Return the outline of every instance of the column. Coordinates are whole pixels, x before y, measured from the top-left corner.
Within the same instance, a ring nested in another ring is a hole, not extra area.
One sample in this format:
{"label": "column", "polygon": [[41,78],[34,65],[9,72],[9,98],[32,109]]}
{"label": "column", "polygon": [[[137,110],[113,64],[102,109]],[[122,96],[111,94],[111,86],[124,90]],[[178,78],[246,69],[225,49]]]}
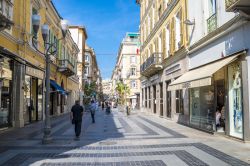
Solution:
{"label": "column", "polygon": [[174,116],[176,112],[176,91],[171,91],[171,108],[172,106],[171,111],[171,119],[174,119],[176,117]]}
{"label": "column", "polygon": [[16,128],[24,127],[24,90],[25,72],[25,65],[22,64],[15,61],[13,63],[14,68],[13,71],[13,86],[12,88],[13,92],[12,103],[12,107],[11,114],[13,127],[18,127]]}
{"label": "column", "polygon": [[167,117],[167,112],[166,114],[167,110],[167,86],[166,82],[163,82],[163,116],[166,117]]}
{"label": "column", "polygon": [[159,82],[156,86],[156,114],[160,116],[160,85]]}
{"label": "column", "polygon": [[150,87],[147,87],[147,111],[150,112],[149,106],[150,100],[149,101],[150,97]]}
{"label": "column", "polygon": [[248,80],[248,64],[246,60],[242,60],[244,61],[241,61],[242,70],[242,74],[243,96],[243,128],[243,137],[244,141],[250,141],[250,119],[249,102],[250,98],[249,97],[249,85],[250,87]]}

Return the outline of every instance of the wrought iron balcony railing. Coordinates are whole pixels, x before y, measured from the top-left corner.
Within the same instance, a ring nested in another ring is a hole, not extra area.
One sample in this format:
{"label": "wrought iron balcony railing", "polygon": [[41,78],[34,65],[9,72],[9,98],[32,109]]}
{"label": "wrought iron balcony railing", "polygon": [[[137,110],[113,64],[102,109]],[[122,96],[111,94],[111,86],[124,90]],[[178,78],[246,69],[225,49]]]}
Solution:
{"label": "wrought iron balcony railing", "polygon": [[208,33],[212,32],[212,31],[216,30],[217,26],[217,14],[216,13],[214,14],[210,17],[207,19],[207,27]]}
{"label": "wrought iron balcony railing", "polygon": [[149,70],[150,72],[149,74],[151,74],[151,73],[152,72],[157,71],[159,67],[161,68],[163,54],[161,53],[153,53],[141,66],[141,72],[146,74],[147,76],[147,73]]}
{"label": "wrought iron balcony railing", "polygon": [[225,0],[226,11],[231,12],[233,12],[237,10],[241,10],[250,15],[250,0]]}
{"label": "wrought iron balcony railing", "polygon": [[67,59],[63,59],[65,60],[61,60],[57,61],[59,62],[58,66],[58,70],[64,74],[68,76],[71,76],[75,74],[74,65]]}

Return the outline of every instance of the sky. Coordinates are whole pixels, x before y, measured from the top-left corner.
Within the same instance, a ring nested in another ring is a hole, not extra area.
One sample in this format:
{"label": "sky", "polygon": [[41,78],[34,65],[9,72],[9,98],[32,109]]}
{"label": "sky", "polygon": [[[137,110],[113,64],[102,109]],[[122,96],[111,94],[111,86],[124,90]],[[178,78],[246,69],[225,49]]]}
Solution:
{"label": "sky", "polygon": [[121,41],[125,36],[126,32],[138,32],[139,28],[139,7],[136,3],[136,0],[53,0],[54,3],[58,11],[63,18],[69,21],[70,25],[78,25],[86,27],[87,33],[88,35],[87,44],[94,49],[97,55],[97,59],[99,67],[101,69],[102,79],[110,79],[113,70],[116,62],[116,59]]}

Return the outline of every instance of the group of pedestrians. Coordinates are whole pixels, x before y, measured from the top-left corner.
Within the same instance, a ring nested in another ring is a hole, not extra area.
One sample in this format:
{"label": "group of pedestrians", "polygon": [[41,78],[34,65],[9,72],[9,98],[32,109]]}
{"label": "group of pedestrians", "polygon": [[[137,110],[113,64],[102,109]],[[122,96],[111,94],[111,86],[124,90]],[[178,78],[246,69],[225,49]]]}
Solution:
{"label": "group of pedestrians", "polygon": [[[75,103],[75,104],[71,109],[71,115],[70,113],[71,120],[73,125],[75,125],[75,134],[76,138],[74,139],[79,140],[81,132],[82,120],[84,109],[84,107],[80,105],[80,103],[78,99]],[[91,116],[92,120],[92,123],[95,123],[95,114],[98,109],[98,102],[97,102],[93,100],[91,100],[90,111]]]}

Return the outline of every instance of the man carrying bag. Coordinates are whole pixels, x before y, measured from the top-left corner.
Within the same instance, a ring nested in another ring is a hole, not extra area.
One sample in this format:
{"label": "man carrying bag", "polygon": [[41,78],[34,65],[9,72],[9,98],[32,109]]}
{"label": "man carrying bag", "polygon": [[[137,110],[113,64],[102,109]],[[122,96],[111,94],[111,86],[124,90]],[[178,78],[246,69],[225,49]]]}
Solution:
{"label": "man carrying bag", "polygon": [[76,140],[80,140],[79,139],[81,132],[82,119],[83,113],[83,108],[81,105],[80,107],[79,100],[77,100],[71,110],[71,114],[70,114],[71,116],[72,124],[76,125],[75,126],[75,132]]}

